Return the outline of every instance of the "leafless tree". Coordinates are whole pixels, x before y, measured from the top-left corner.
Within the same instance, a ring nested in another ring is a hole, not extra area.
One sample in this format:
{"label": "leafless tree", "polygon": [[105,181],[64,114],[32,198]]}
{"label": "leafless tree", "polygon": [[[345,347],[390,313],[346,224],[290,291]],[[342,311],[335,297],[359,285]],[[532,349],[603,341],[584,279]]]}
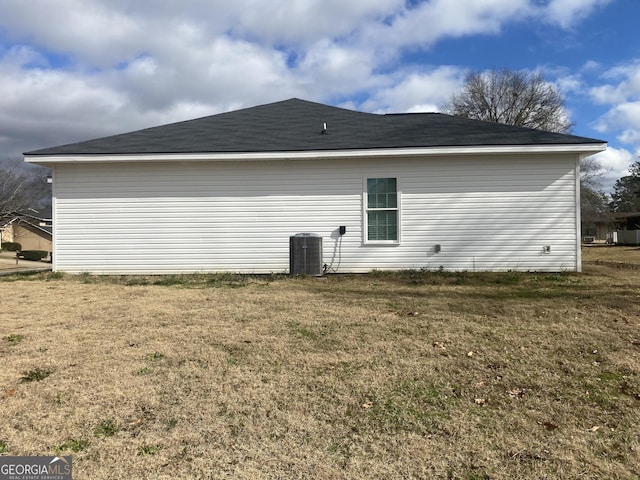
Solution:
{"label": "leafless tree", "polygon": [[580,167],[580,179],[582,188],[590,188],[594,190],[600,190],[602,186],[601,183],[602,178],[611,170],[603,168],[602,166],[595,156],[590,156],[581,160]]}
{"label": "leafless tree", "polygon": [[41,209],[50,206],[51,196],[50,187],[45,180],[49,170],[42,167],[30,166],[16,159],[10,159],[0,163],[0,218],[10,214],[23,211],[29,208]]}
{"label": "leafless tree", "polygon": [[453,95],[443,109],[444,113],[481,120],[562,133],[569,133],[573,126],[568,117],[562,95],[538,73],[529,73],[504,69],[484,72],[472,72],[467,76],[465,84],[460,92]]}

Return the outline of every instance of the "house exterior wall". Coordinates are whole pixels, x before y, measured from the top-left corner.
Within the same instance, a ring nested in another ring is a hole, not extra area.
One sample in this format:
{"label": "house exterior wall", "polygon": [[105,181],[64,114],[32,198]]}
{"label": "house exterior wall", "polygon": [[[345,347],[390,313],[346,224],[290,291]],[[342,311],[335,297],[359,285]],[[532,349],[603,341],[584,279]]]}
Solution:
{"label": "house exterior wall", "polygon": [[[559,271],[580,269],[577,199],[577,154],[541,155],[508,154],[488,156],[431,157],[245,161],[60,164],[54,166],[54,271],[128,274],[212,272],[223,271],[258,273],[287,272],[289,263],[289,236],[308,231],[323,236],[323,261],[335,272],[366,272],[376,269],[407,269]],[[377,245],[363,242],[363,222],[366,178],[397,177],[400,200],[401,239],[398,245]],[[346,226],[346,235],[339,237],[339,226]]]}
{"label": "house exterior wall", "polygon": [[52,251],[52,241],[30,230],[19,224],[12,224],[4,227],[1,232],[1,242],[15,242],[20,243],[22,250],[40,250],[49,252]]}
{"label": "house exterior wall", "polygon": [[7,242],[13,242],[13,225],[10,224],[5,226],[0,229],[0,243]]}
{"label": "house exterior wall", "polygon": [[28,229],[21,225],[13,225],[13,241],[20,243],[22,250],[40,250],[50,252],[52,249],[52,241]]}

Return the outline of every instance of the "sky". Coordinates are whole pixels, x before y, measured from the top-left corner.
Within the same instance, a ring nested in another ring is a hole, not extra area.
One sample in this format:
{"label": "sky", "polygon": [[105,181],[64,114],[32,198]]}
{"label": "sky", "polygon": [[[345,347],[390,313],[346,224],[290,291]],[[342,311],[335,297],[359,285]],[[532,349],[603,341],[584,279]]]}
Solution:
{"label": "sky", "polygon": [[505,68],[540,73],[563,94],[574,134],[608,141],[609,149],[597,156],[603,168],[602,189],[608,191],[640,154],[640,4],[637,0],[168,0],[0,0],[0,160],[19,157],[24,152],[218,113],[295,97],[373,113],[439,111],[452,94],[460,90],[468,72]]}

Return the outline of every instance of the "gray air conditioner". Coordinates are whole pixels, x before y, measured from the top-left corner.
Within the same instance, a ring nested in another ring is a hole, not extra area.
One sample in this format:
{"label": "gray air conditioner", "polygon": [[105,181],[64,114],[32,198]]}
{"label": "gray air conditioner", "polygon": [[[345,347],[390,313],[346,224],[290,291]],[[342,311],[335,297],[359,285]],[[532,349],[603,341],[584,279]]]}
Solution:
{"label": "gray air conditioner", "polygon": [[321,276],[323,272],[322,247],[322,237],[312,233],[300,233],[290,237],[290,266],[289,273],[292,275],[310,275]]}

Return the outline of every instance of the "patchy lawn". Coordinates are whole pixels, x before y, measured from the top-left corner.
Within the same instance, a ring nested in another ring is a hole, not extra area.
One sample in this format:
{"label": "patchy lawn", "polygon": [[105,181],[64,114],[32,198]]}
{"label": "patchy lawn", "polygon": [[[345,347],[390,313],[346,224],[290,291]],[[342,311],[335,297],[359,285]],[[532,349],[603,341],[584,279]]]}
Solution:
{"label": "patchy lawn", "polygon": [[619,265],[625,267],[632,265],[640,267],[640,247],[636,246],[620,246],[598,245],[584,246],[582,250],[583,261],[587,264],[593,263],[606,264],[613,266]]}
{"label": "patchy lawn", "polygon": [[[640,466],[640,293],[640,251],[630,248],[619,259],[597,257],[595,249],[584,249],[585,274],[496,274],[397,272],[312,278],[213,276],[167,277],[101,277],[43,274],[0,278],[3,305],[0,314],[0,455],[73,454],[75,479],[148,478],[635,478]],[[597,248],[608,255],[618,249]]]}

